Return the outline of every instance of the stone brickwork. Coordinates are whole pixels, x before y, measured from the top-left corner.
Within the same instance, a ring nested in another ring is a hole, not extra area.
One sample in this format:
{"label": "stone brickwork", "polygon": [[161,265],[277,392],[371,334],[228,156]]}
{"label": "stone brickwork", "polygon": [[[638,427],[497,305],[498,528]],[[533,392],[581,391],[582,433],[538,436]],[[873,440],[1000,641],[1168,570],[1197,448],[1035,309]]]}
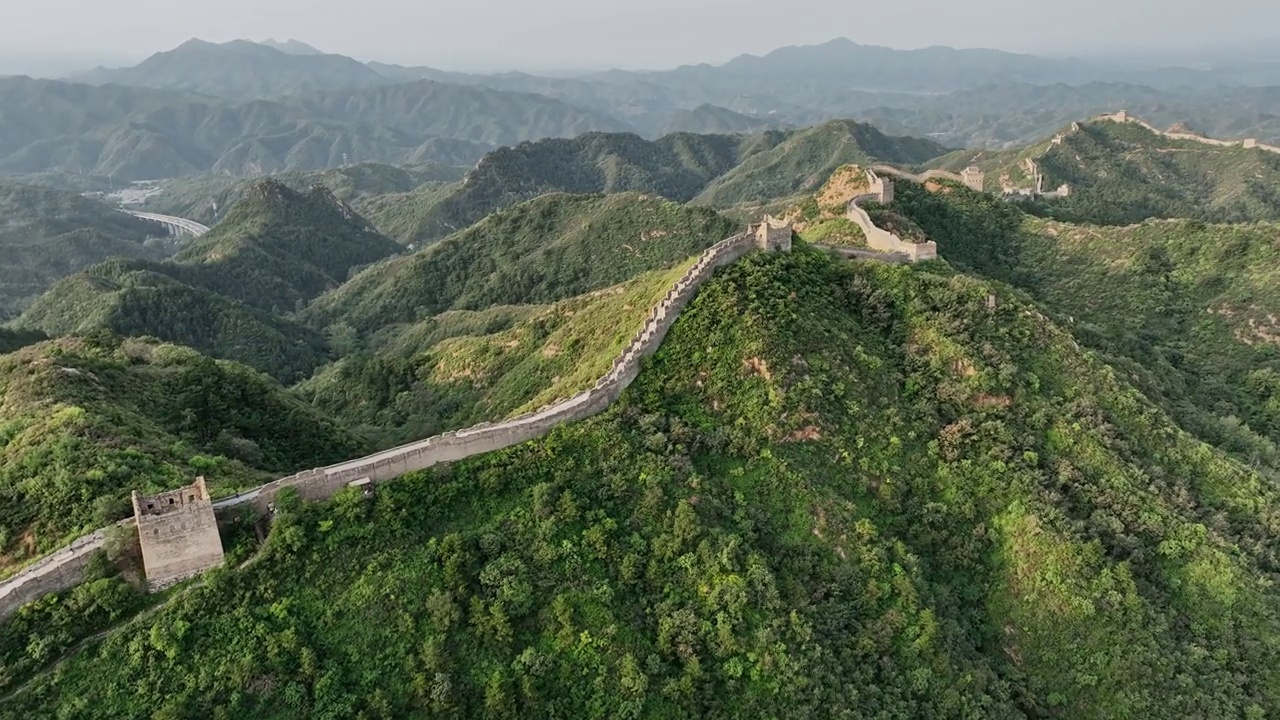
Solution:
{"label": "stone brickwork", "polygon": [[970,189],[981,193],[984,189],[985,173],[979,168],[975,166],[969,166],[960,173],[961,181],[965,185]]}
{"label": "stone brickwork", "polygon": [[895,256],[902,256],[913,262],[923,260],[933,259],[938,256],[936,243],[932,241],[921,243],[906,242],[896,235],[876,226],[863,208],[859,207],[859,203],[869,201],[884,203],[891,202],[893,195],[893,181],[886,177],[881,177],[872,170],[866,170],[869,192],[854,197],[847,203],[846,218],[860,227],[865,237],[868,248]]}
{"label": "stone brickwork", "polygon": [[213,506],[202,477],[192,485],[152,496],[143,496],[135,491],[131,496],[149,590],[160,590],[221,564],[224,557]]}

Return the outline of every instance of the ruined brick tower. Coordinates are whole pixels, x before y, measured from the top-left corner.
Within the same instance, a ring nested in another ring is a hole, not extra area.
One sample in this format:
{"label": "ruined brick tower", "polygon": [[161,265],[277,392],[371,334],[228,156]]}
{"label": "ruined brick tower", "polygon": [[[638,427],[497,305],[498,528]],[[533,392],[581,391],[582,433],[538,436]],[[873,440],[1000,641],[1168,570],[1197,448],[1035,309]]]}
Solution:
{"label": "ruined brick tower", "polygon": [[199,476],[192,485],[152,496],[143,496],[134,490],[132,499],[149,590],[155,592],[223,563],[224,555],[211,500],[206,489],[204,478]]}
{"label": "ruined brick tower", "polygon": [[979,168],[975,166],[968,166],[960,173],[963,184],[969,188],[978,192],[982,192],[984,187],[985,173]]}
{"label": "ruined brick tower", "polygon": [[791,224],[774,218],[766,214],[760,223],[752,226],[755,236],[755,244],[758,249],[768,252],[790,252],[792,248],[792,229]]}

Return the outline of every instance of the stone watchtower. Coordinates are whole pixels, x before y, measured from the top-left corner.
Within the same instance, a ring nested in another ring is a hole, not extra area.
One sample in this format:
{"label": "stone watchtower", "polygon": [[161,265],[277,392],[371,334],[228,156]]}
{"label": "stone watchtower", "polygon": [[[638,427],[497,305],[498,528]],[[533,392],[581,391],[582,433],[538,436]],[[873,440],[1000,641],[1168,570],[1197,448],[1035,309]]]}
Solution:
{"label": "stone watchtower", "polygon": [[149,590],[158,591],[223,563],[224,555],[211,499],[208,494],[203,477],[198,477],[192,485],[152,496],[143,496],[134,490],[132,500]]}
{"label": "stone watchtower", "polygon": [[765,214],[761,223],[755,226],[755,244],[758,249],[768,252],[790,252],[792,245],[792,228],[790,223],[784,222]]}
{"label": "stone watchtower", "polygon": [[978,192],[982,192],[984,188],[985,173],[981,169],[976,166],[968,166],[960,173],[962,182],[968,188]]}

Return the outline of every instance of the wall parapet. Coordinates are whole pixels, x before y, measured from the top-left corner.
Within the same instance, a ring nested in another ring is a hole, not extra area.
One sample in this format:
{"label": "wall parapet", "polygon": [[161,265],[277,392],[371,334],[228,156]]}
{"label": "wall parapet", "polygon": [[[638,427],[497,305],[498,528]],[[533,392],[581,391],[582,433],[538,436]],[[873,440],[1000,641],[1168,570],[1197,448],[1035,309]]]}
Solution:
{"label": "wall parapet", "polygon": [[[650,310],[642,326],[613,361],[608,371],[590,388],[571,397],[501,422],[484,422],[467,428],[453,430],[335,465],[301,471],[212,503],[214,511],[249,504],[266,511],[283,488],[294,487],[305,500],[323,500],[343,489],[351,481],[367,478],[377,483],[392,480],[407,473],[509,447],[541,437],[559,425],[593,416],[611,405],[640,373],[642,360],[655,352],[685,306],[717,268],[732,263],[753,250],[784,251],[791,250],[791,225],[766,216],[765,221],[709,247],[672,286],[657,305]],[[0,619],[41,595],[70,588],[83,579],[83,568],[92,552],[105,546],[106,528],[78,539],[0,584]],[[136,525],[135,518],[128,518],[117,525]]]}
{"label": "wall parapet", "polygon": [[883,203],[891,202],[893,195],[893,180],[879,176],[872,169],[866,170],[869,191],[854,197],[847,203],[846,218],[860,227],[870,248],[882,252],[905,257],[912,262],[923,260],[934,259],[938,256],[936,243],[930,240],[923,243],[913,243],[902,240],[899,236],[876,226],[868,214],[859,204],[863,202],[872,201]]}

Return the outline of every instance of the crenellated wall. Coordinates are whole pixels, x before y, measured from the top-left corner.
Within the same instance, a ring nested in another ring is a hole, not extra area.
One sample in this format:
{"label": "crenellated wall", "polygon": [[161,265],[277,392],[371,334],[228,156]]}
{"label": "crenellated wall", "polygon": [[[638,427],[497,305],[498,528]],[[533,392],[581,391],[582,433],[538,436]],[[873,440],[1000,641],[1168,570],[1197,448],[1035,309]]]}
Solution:
{"label": "crenellated wall", "polygon": [[[1091,122],[1106,121],[1137,124],[1157,135],[1174,140],[1191,141],[1207,145],[1222,147],[1240,147],[1246,149],[1255,149],[1275,153],[1280,153],[1280,147],[1263,143],[1253,138],[1241,140],[1222,140],[1204,137],[1192,133],[1172,132],[1159,130],[1150,124],[1122,110],[1114,113],[1102,114],[1090,119]],[[1078,124],[1072,126],[1078,128]]]}
{"label": "crenellated wall", "polygon": [[933,259],[937,257],[937,247],[934,241],[919,243],[906,242],[896,235],[876,226],[864,209],[859,206],[860,202],[873,201],[887,204],[893,200],[893,181],[886,177],[881,177],[869,168],[866,172],[869,191],[854,197],[847,203],[846,218],[860,227],[865,237],[868,247],[881,252],[903,256],[913,262],[923,260]]}

